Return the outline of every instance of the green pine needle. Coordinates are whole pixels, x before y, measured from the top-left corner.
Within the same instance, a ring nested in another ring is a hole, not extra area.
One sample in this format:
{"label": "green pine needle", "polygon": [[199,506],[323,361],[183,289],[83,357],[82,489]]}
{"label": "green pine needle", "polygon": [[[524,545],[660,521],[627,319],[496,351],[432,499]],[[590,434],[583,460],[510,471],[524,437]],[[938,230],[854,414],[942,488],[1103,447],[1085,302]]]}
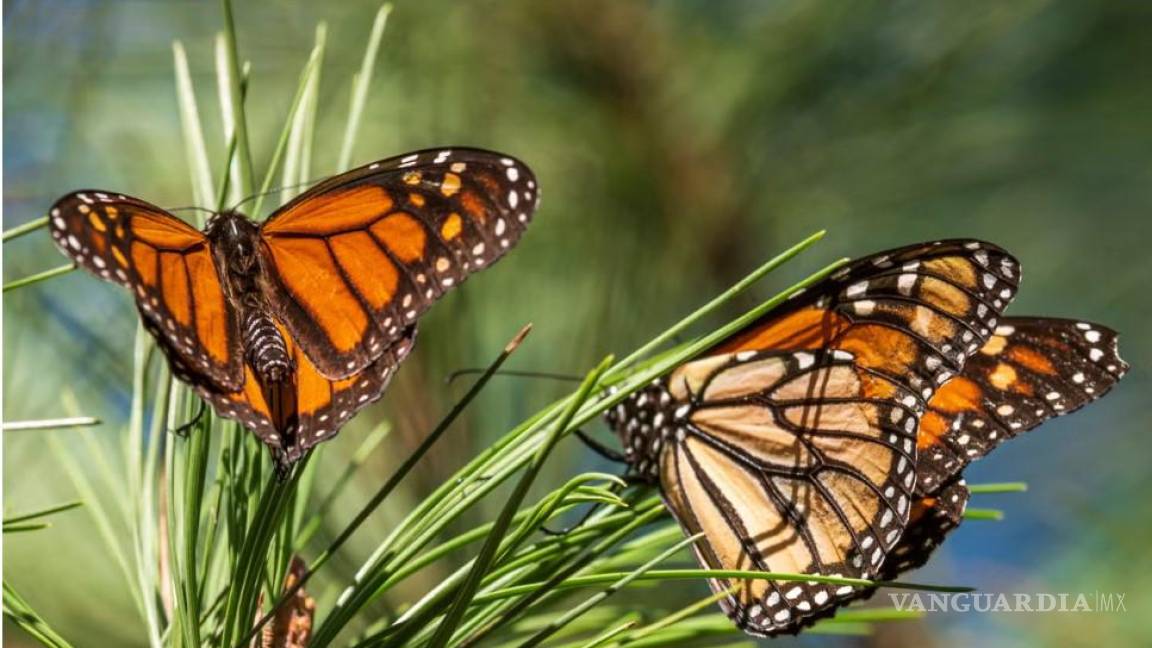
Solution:
{"label": "green pine needle", "polygon": [[2,234],[2,242],[5,243],[40,229],[48,225],[49,218],[47,215],[32,220],[4,231]]}
{"label": "green pine needle", "polygon": [[3,288],[3,292],[25,287],[50,279],[70,273],[78,267],[74,263],[63,265],[47,270],[4,284]]}
{"label": "green pine needle", "polygon": [[1028,488],[1027,482],[1005,482],[1003,483],[969,484],[967,487],[971,494],[997,494],[1026,492]]}
{"label": "green pine needle", "polygon": [[981,508],[968,508],[964,511],[963,518],[967,520],[1002,521],[1004,518],[1004,513],[1002,510]]}
{"label": "green pine needle", "polygon": [[5,533],[9,530],[10,525],[27,522],[71,510],[83,506],[83,501],[78,500],[27,513],[21,514],[14,516],[4,518],[3,522]]}
{"label": "green pine needle", "polygon": [[96,426],[102,424],[99,419],[92,417],[69,417],[67,418],[4,422],[1,426],[3,430],[9,432],[31,430],[45,430]]}

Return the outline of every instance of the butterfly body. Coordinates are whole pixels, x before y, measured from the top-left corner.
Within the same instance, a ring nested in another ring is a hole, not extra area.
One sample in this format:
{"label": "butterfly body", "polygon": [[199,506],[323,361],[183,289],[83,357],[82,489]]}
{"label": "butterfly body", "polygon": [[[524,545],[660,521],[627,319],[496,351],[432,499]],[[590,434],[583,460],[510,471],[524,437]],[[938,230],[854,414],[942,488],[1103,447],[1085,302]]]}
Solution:
{"label": "butterfly body", "polygon": [[290,379],[294,367],[285,341],[276,326],[275,321],[266,310],[254,306],[244,309],[242,317],[243,343],[248,363],[262,383],[277,383]]}
{"label": "butterfly body", "polygon": [[291,380],[294,367],[290,357],[286,341],[276,324],[278,317],[269,299],[270,284],[266,278],[266,269],[269,264],[262,249],[258,225],[239,212],[225,212],[212,216],[204,232],[211,244],[216,266],[226,298],[238,317],[243,353],[248,363],[262,384],[278,383]]}
{"label": "butterfly body", "polygon": [[500,258],[523,234],[538,202],[538,187],[528,166],[504,154],[468,148],[419,151],[369,164],[321,182],[258,223],[231,209],[214,215],[202,232],[152,203],[99,189],[74,192],[59,199],[49,212],[50,231],[59,249],[77,265],[132,292],[143,323],[165,353],[175,376],[187,382],[223,416],[241,421],[267,444],[283,469],[314,445],[334,435],[359,410],[378,399],[415,340],[417,319],[443,294]]}

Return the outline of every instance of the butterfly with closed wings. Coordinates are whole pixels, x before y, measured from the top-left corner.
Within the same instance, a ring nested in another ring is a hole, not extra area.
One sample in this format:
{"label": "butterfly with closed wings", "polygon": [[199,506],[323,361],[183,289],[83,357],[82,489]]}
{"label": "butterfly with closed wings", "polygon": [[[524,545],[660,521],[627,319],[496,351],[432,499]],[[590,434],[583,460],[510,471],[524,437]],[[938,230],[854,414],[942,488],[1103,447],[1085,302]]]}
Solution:
{"label": "butterfly with closed wings", "polygon": [[[960,519],[968,494],[959,475],[964,466],[1002,440],[1102,395],[1123,373],[1113,334],[1100,326],[1045,319],[1002,319],[1003,310],[1015,295],[1020,275],[1018,261],[997,246],[976,240],[948,240],[914,245],[858,259],[618,405],[606,415],[636,476],[659,486],[667,506],[687,534],[705,534],[693,549],[704,568],[798,573],[871,579],[888,578],[921,564]],[[723,609],[742,631],[761,636],[796,632],[871,590],[813,582],[711,579]]]}
{"label": "butterfly with closed wings", "polygon": [[80,267],[131,290],[143,322],[166,354],[174,374],[186,382],[222,416],[240,421],[269,447],[282,471],[300,458],[306,450],[331,437],[359,410],[380,397],[396,368],[413,347],[418,317],[445,292],[498,259],[521,238],[540,197],[534,175],[524,163],[503,154],[468,148],[423,150],[370,164],[323,181],[258,223],[233,210],[213,215],[202,233],[154,204],[101,189],[78,191],[61,198],[50,210],[50,229],[57,246]]}

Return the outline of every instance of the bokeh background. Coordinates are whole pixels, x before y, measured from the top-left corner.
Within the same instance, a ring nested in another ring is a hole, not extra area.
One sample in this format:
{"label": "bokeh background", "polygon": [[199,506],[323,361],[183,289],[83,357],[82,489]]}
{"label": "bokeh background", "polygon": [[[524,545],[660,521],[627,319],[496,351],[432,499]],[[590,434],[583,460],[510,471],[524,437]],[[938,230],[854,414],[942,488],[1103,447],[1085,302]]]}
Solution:
{"label": "bokeh background", "polygon": [[[1011,312],[1087,318],[1118,328],[1132,372],[1107,400],[1010,443],[970,469],[970,482],[1026,480],[1028,493],[979,497],[973,505],[1004,508],[1004,522],[967,522],[914,580],[971,585],[992,592],[1124,592],[1127,614],[932,614],[920,621],[887,625],[861,645],[1147,645],[1152,587],[1149,375],[1152,261],[1152,3],[1075,0],[1000,2],[624,2],[613,0],[401,2],[390,18],[354,158],[356,164],[422,147],[464,144],[507,150],[528,162],[538,174],[544,198],[535,223],[514,254],[438,304],[423,322],[420,342],[383,402],[364,412],[325,453],[321,480],[336,473],[371,425],[388,418],[395,431],[327,517],[336,529],[463,391],[442,381],[449,371],[484,363],[524,321],[537,327],[513,364],[525,369],[580,373],[608,352],[626,353],[781,249],[817,229],[829,229],[828,239],[729,307],[728,318],[830,260],[921,240],[967,235],[999,243],[1022,259],[1027,279]],[[215,2],[12,0],[4,4],[4,228],[38,217],[61,194],[84,186],[106,187],[173,207],[192,202],[172,74],[171,41],[186,43],[210,141],[221,143],[210,40],[223,23]],[[135,313],[126,293],[78,272],[4,296],[4,420],[88,414],[105,420],[93,438],[115,449],[127,412]],[[317,174],[334,173],[352,77],[359,65],[376,3],[280,1],[237,4],[241,56],[252,62],[248,123],[258,170],[267,162],[320,20],[330,32],[320,103]],[[5,539],[5,575],[60,631],[83,646],[142,645],[143,636],[123,580],[82,509],[58,517],[52,530]],[[567,389],[565,384],[499,379],[389,505],[355,538],[336,571],[353,569],[399,512],[493,438]],[[46,438],[81,444],[75,430],[4,435],[4,511],[26,510],[77,497]],[[62,263],[43,231],[4,245],[5,282]],[[550,461],[548,481],[603,464],[573,439]],[[643,595],[686,601],[704,595],[703,584],[686,584]],[[29,645],[8,626],[5,645]],[[837,645],[845,639],[806,638],[810,645]],[[222,143],[211,152],[217,170],[223,157]]]}

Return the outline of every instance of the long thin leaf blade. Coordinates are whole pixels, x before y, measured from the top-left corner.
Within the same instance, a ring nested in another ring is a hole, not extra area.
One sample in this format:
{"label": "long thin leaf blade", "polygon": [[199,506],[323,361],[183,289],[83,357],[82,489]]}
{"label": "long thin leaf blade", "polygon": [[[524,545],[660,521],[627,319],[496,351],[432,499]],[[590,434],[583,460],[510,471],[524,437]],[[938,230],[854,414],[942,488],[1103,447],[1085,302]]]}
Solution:
{"label": "long thin leaf blade", "polygon": [[391,3],[384,3],[377,12],[360,69],[355,78],[353,86],[353,93],[349,113],[337,166],[338,171],[345,171],[350,165],[355,142],[357,141],[360,123],[367,100],[379,48],[392,7]]}

